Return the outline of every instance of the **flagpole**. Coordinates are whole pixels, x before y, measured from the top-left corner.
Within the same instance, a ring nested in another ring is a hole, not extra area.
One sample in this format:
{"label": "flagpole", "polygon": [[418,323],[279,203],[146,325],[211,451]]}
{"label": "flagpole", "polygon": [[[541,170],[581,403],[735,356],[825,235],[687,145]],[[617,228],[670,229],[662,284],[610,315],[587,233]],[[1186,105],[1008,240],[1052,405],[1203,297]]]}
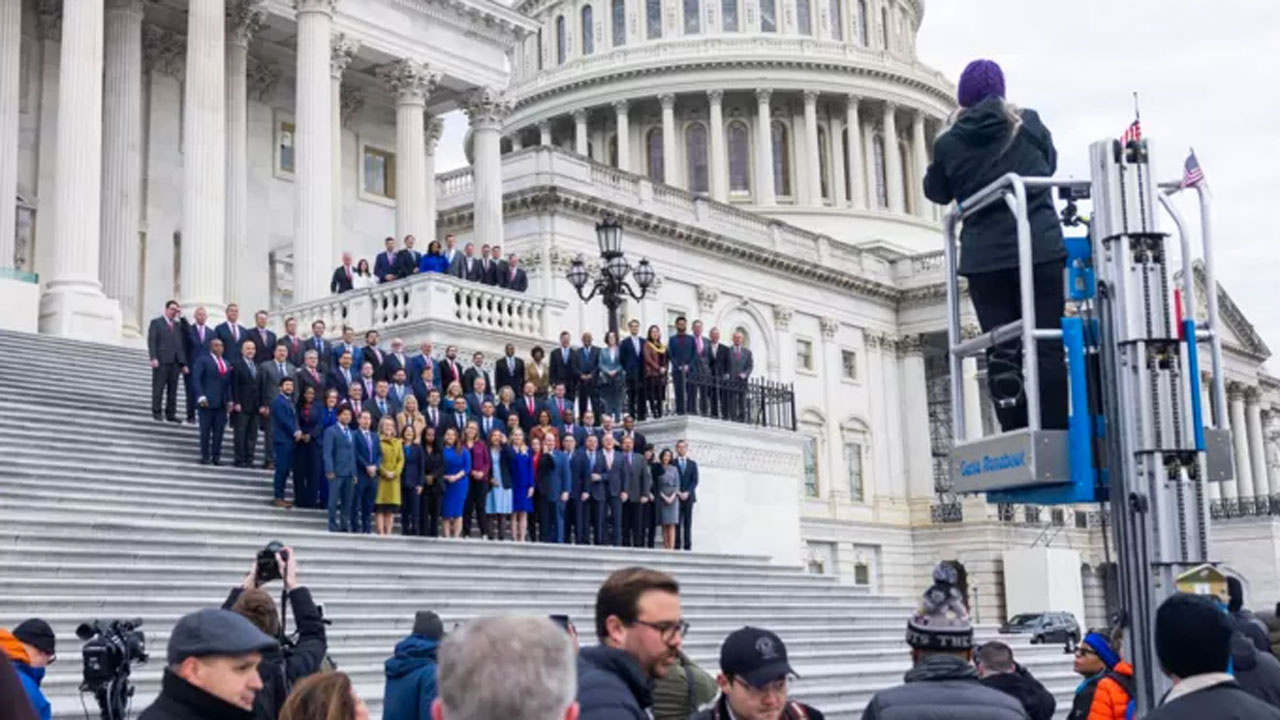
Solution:
{"label": "flagpole", "polygon": [[1139,102],[1138,91],[1133,92],[1135,115],[1135,122],[1140,122]]}

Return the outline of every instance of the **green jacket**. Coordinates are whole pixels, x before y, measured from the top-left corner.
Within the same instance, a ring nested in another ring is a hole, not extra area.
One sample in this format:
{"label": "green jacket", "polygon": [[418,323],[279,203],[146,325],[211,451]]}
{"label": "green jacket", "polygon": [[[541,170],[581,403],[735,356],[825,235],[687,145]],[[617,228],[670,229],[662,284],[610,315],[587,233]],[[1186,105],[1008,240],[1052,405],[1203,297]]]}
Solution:
{"label": "green jacket", "polygon": [[681,652],[680,662],[669,669],[665,677],[656,681],[653,688],[653,703],[652,712],[654,720],[687,720],[702,706],[710,702],[716,697],[718,689],[713,677],[695,664]]}

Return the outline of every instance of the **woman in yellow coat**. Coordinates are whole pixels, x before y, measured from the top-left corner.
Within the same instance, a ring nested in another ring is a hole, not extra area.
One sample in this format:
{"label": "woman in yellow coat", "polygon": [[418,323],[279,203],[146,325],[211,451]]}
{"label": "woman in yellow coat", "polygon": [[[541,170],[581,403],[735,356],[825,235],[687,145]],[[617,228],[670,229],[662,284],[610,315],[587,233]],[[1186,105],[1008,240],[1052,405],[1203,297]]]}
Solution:
{"label": "woman in yellow coat", "polygon": [[404,463],[403,445],[397,435],[396,422],[391,416],[383,417],[379,426],[379,439],[381,451],[381,460],[378,470],[378,483],[374,505],[377,535],[391,535],[394,524],[394,517],[399,511],[401,499],[400,477]]}

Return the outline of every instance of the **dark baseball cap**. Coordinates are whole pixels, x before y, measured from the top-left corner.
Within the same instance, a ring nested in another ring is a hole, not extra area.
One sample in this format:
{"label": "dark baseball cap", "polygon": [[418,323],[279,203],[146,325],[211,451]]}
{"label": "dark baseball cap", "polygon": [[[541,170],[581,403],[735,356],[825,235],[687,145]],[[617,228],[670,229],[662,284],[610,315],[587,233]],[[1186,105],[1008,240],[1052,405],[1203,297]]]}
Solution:
{"label": "dark baseball cap", "polygon": [[264,633],[243,616],[231,611],[219,609],[205,609],[183,616],[175,626],[170,636],[167,651],[168,665],[177,665],[188,657],[221,656],[243,655],[252,652],[267,652],[278,648],[277,641]]}
{"label": "dark baseball cap", "polygon": [[12,630],[11,634],[19,641],[36,648],[50,656],[55,656],[56,637],[51,627],[46,621],[37,618],[33,618],[24,621]]}
{"label": "dark baseball cap", "polygon": [[418,611],[415,616],[412,634],[436,640],[440,640],[444,634],[443,624],[441,618],[435,613],[431,611]]}
{"label": "dark baseball cap", "polygon": [[720,653],[720,667],[723,674],[740,678],[752,687],[759,688],[786,676],[799,677],[789,664],[785,645],[775,633],[764,629],[746,626],[730,634],[722,645]]}

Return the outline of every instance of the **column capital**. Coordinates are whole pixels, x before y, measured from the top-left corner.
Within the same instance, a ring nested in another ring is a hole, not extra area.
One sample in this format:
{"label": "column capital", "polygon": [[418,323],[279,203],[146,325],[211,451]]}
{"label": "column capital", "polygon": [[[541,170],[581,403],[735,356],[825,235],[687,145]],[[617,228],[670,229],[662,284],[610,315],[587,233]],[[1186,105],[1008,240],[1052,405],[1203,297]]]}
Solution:
{"label": "column capital", "polygon": [[862,99],[858,94],[849,93],[846,98],[847,109],[856,112]]}
{"label": "column capital", "polygon": [[886,117],[892,117],[896,112],[898,108],[897,104],[891,101],[884,101],[883,112]]}
{"label": "column capital", "polygon": [[424,105],[428,96],[434,89],[441,77],[441,73],[430,70],[427,63],[409,59],[402,59],[379,67],[376,75],[396,96],[397,104]]}
{"label": "column capital", "polygon": [[298,13],[317,12],[332,15],[336,9],[339,0],[293,0],[294,9]]}
{"label": "column capital", "polygon": [[37,20],[37,34],[41,40],[60,41],[61,37],[61,27],[63,12],[63,5],[62,0],[39,0],[36,8]]}
{"label": "column capital", "polygon": [[918,126],[922,129],[924,128],[924,124],[927,116],[923,109],[913,108],[912,111],[912,120],[913,126]]}
{"label": "column capital", "polygon": [[626,115],[629,111],[629,100],[616,100],[611,103],[616,114],[621,115]]}
{"label": "column capital", "polygon": [[575,122],[579,124],[585,123],[588,121],[589,113],[587,109],[583,108],[574,109],[571,114]]}
{"label": "column capital", "polygon": [[1249,405],[1253,405],[1257,404],[1261,396],[1260,390],[1257,386],[1249,385],[1244,387],[1244,396],[1246,401]]}
{"label": "column capital", "polygon": [[105,5],[105,10],[107,13],[118,12],[136,15],[139,21],[144,14],[146,5],[154,3],[154,0],[106,0]]}
{"label": "column capital", "polygon": [[500,129],[502,123],[510,114],[514,108],[514,101],[510,96],[499,90],[489,87],[483,87],[474,90],[466,96],[463,106],[472,126],[476,129]]}
{"label": "column capital", "polygon": [[962,340],[971,340],[977,337],[981,334],[981,329],[976,323],[964,323],[961,328],[961,334]]}
{"label": "column capital", "polygon": [[788,306],[780,305],[773,306],[773,317],[778,330],[784,332],[789,330],[791,322],[794,316],[794,309]]}
{"label": "column capital", "polygon": [[1235,381],[1228,381],[1226,388],[1228,399],[1233,402],[1244,400],[1245,387],[1242,383]]}
{"label": "column capital", "polygon": [[923,344],[920,335],[914,334],[908,334],[897,339],[897,348],[900,353],[905,355],[916,354],[921,354],[923,351]]}
{"label": "column capital", "polygon": [[442,118],[434,115],[424,115],[424,134],[427,154],[434,154],[434,149],[442,134],[444,126],[444,122]]}
{"label": "column capital", "polygon": [[226,5],[227,28],[226,43],[247,46],[255,33],[260,29],[266,18],[265,4],[264,0],[237,0]]}
{"label": "column capital", "polygon": [[719,104],[722,102],[724,95],[724,91],[721,89],[712,89],[707,92],[709,101],[713,104]]}
{"label": "column capital", "polygon": [[247,59],[246,76],[246,83],[249,95],[262,101],[271,95],[280,77],[280,68],[274,64],[250,55]]}
{"label": "column capital", "polygon": [[549,132],[551,128],[551,121],[547,119],[537,121],[536,126],[541,134],[542,133]]}
{"label": "column capital", "polygon": [[182,34],[150,24],[143,24],[142,40],[144,66],[148,71],[156,72],[179,79],[183,77],[185,66],[186,36]]}
{"label": "column capital", "polygon": [[718,289],[709,285],[698,285],[696,288],[696,295],[699,308],[702,313],[710,313],[713,309],[721,294]]}
{"label": "column capital", "polygon": [[831,317],[822,317],[820,320],[820,327],[823,337],[827,340],[831,340],[835,338],[840,326],[839,320]]}
{"label": "column capital", "polygon": [[359,39],[349,38],[342,32],[331,36],[331,76],[335,79],[340,79],[351,61],[359,51],[360,43]]}
{"label": "column capital", "polygon": [[671,93],[666,93],[659,95],[659,101],[664,111],[673,109],[676,101],[676,96]]}
{"label": "column capital", "polygon": [[342,86],[340,90],[339,103],[340,121],[343,126],[348,126],[353,116],[360,111],[364,107],[366,100],[363,93],[353,88],[346,86]]}
{"label": "column capital", "polygon": [[804,103],[807,105],[815,105],[819,95],[819,92],[814,90],[805,90],[802,94]]}
{"label": "column capital", "polygon": [[772,93],[772,89],[762,88],[764,89],[757,89],[755,93],[758,104],[766,106],[769,105]]}

